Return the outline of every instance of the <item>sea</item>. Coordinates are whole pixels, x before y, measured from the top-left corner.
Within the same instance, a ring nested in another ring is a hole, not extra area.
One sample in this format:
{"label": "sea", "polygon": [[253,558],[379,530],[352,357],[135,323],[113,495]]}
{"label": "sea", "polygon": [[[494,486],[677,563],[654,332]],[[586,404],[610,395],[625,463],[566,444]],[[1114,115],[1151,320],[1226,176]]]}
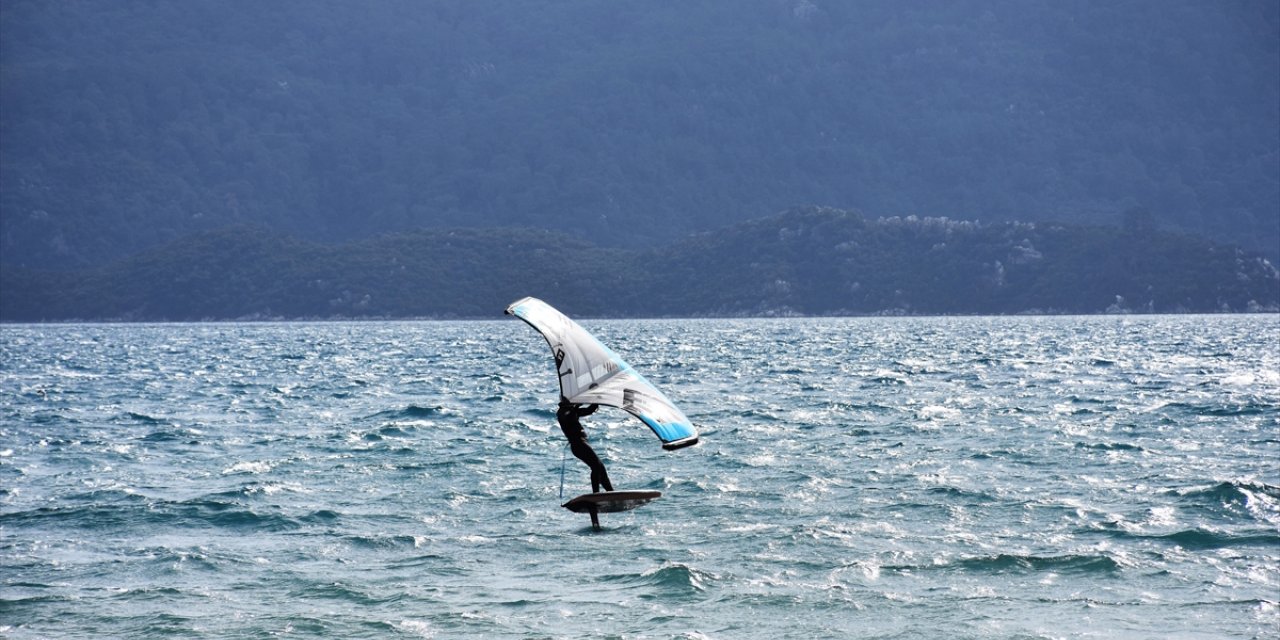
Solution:
{"label": "sea", "polygon": [[646,426],[618,409],[603,409],[583,421],[617,488],[662,491],[661,499],[629,512],[601,515],[602,531],[559,505],[590,488],[587,467],[569,455],[554,417],[558,388],[551,353],[540,335],[520,321],[0,325],[0,638],[594,638],[763,639],[786,638],[1280,638],[1280,316],[1273,315],[776,319],[582,320],[587,327],[682,407],[702,432],[699,446],[667,453]]}

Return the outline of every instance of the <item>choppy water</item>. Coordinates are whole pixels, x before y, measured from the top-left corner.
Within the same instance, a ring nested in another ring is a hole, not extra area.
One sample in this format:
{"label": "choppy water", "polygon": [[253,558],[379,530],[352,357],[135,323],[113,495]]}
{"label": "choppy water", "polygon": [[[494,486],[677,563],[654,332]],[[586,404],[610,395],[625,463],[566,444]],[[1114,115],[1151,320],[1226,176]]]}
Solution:
{"label": "choppy water", "polygon": [[[1280,638],[1280,319],[1276,316],[635,321],[583,322],[682,405],[704,431],[703,445],[668,454],[641,424],[612,409],[585,421],[618,486],[663,490],[663,499],[633,512],[604,516],[605,532],[591,532],[586,518],[558,508],[563,441],[554,423],[555,379],[544,341],[521,322],[30,326],[0,326],[0,635],[11,638],[307,637],[666,638]],[[566,497],[589,489],[586,468],[569,457]]]}

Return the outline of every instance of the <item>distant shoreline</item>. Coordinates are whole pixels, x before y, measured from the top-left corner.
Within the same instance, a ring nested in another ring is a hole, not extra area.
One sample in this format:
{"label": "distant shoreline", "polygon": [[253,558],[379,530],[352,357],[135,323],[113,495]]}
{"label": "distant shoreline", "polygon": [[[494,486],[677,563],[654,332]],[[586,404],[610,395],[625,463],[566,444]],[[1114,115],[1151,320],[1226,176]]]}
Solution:
{"label": "distant shoreline", "polygon": [[[584,316],[574,318],[583,322],[673,321],[718,321],[722,320],[773,321],[798,320],[935,319],[961,318],[976,319],[1042,318],[1049,319],[1077,317],[1082,318],[1146,318],[1204,316],[1208,317],[1243,316],[1280,317],[1280,308],[1260,311],[1201,312],[1183,313],[1027,313],[1005,314],[874,314],[852,315],[722,316]],[[338,324],[415,323],[481,323],[485,322],[504,323],[510,319],[478,316],[461,318],[430,317],[396,318],[392,317],[312,318],[276,318],[181,320],[121,320],[117,319],[85,320],[20,321],[0,320],[0,327],[37,326],[83,326],[209,325]]]}
{"label": "distant shoreline", "polygon": [[598,246],[577,237],[535,229],[508,228],[424,230],[335,245],[310,242],[253,226],[236,226],[194,235],[101,267],[69,272],[0,267],[0,321],[68,320],[163,321],[315,319],[484,319],[523,295],[538,295],[573,317],[787,317],[1280,312],[1280,272],[1265,256],[1197,237],[1140,225],[1125,227],[982,222],[910,216],[869,219],[856,212],[806,206],[687,238],[681,242],[645,250]]}

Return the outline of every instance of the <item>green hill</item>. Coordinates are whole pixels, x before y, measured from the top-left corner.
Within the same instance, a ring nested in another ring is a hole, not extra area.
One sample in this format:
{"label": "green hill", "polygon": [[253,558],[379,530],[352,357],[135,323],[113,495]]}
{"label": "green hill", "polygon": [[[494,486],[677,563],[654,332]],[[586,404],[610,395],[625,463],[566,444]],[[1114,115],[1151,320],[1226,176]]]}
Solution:
{"label": "green hill", "polygon": [[636,250],[598,247],[567,235],[538,230],[468,229],[418,231],[332,245],[303,241],[251,226],[201,234],[100,268],[73,272],[7,269],[0,280],[0,319],[7,321],[70,320],[172,320],[304,318],[491,318],[518,296],[537,295],[576,315],[641,317],[730,315],[935,314],[1280,311],[1280,273],[1264,257],[1184,235],[1147,228],[1086,227],[1051,224],[961,222],[942,219],[895,218],[868,220],[852,212],[808,207],[695,236],[657,249]]}
{"label": "green hill", "polygon": [[1036,0],[621,2],[514,0],[411,2],[185,0],[181,2],[5,0],[0,6],[0,261],[9,266],[62,269],[94,266],[198,232],[245,223],[315,241],[341,241],[421,228],[516,227],[552,229],[606,247],[646,248],[798,205],[820,205],[892,215],[1107,224],[1134,206],[1160,213],[1162,225],[1280,256],[1280,6],[1274,0],[1065,2]]}

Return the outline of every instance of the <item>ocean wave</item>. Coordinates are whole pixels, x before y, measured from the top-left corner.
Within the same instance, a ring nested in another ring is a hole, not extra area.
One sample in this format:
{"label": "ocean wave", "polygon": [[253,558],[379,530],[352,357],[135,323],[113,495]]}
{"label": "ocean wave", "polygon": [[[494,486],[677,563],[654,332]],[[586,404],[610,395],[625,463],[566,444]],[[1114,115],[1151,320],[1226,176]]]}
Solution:
{"label": "ocean wave", "polygon": [[1181,496],[1188,498],[1208,498],[1225,502],[1232,502],[1245,503],[1259,495],[1267,496],[1273,499],[1280,499],[1280,487],[1259,482],[1243,480],[1237,481],[1223,481],[1211,486],[1182,490],[1178,492]]}
{"label": "ocean wave", "polygon": [[267,473],[273,469],[274,464],[268,461],[240,461],[222,470],[221,475],[248,474],[253,475]]}
{"label": "ocean wave", "polygon": [[1000,500],[997,496],[983,491],[968,490],[950,486],[937,486],[928,488],[927,492],[931,494],[940,495],[964,500],[976,503],[990,503]]}
{"label": "ocean wave", "polygon": [[1105,442],[1093,443],[1077,442],[1074,448],[1081,449],[1089,449],[1107,451],[1146,451],[1142,446],[1127,443],[1117,442]]}
{"label": "ocean wave", "polygon": [[864,388],[871,388],[877,386],[907,386],[911,384],[909,379],[905,375],[894,372],[885,372],[881,371],[865,379],[861,387]]}
{"label": "ocean wave", "polygon": [[1085,406],[1074,406],[1064,403],[1054,405],[1054,411],[1061,414],[1075,416],[1085,416],[1104,415],[1115,411],[1114,406],[1100,406],[1096,408]]}
{"label": "ocean wave", "polygon": [[1082,533],[1102,533],[1117,539],[1166,543],[1191,550],[1204,550],[1246,547],[1280,547],[1280,533],[1269,531],[1261,531],[1245,533],[1230,533],[1199,528],[1181,530],[1163,533],[1147,533],[1123,529],[1115,525],[1099,528],[1087,529]]}
{"label": "ocean wave", "polygon": [[409,420],[435,417],[447,414],[449,410],[442,405],[424,406],[415,405],[411,404],[404,408],[387,410],[378,412],[368,417],[368,419],[375,420]]}
{"label": "ocean wave", "polygon": [[161,429],[149,433],[138,440],[142,442],[155,444],[173,442],[185,442],[188,444],[200,444],[199,440],[193,439],[191,433],[181,429]]}
{"label": "ocean wave", "polygon": [[1265,546],[1280,547],[1280,534],[1272,532],[1245,534],[1230,534],[1200,529],[1178,531],[1160,535],[1137,536],[1157,540],[1163,540],[1173,542],[1182,547],[1190,549],[1207,549],[1230,548],[1245,546]]}
{"label": "ocean wave", "polygon": [[1252,520],[1274,525],[1280,522],[1280,487],[1250,480],[1222,481],[1213,485],[1179,490],[1175,492],[1183,503],[1216,514],[1228,514],[1234,516],[1247,516]]}
{"label": "ocean wave", "polygon": [[650,587],[661,590],[663,596],[686,595],[704,592],[717,580],[715,575],[684,564],[673,562],[667,562],[660,566],[646,570],[640,574],[615,574],[604,576],[605,581],[622,584],[632,587]]}
{"label": "ocean wave", "polygon": [[365,432],[361,438],[366,441],[381,441],[388,438],[407,438],[412,437],[418,426],[430,424],[425,422],[423,423],[405,423],[389,424],[374,430]]}
{"label": "ocean wave", "polygon": [[302,525],[296,520],[281,514],[271,513],[261,513],[238,504],[211,500],[194,500],[161,505],[152,512],[156,515],[149,518],[170,526],[193,527],[210,527],[271,532],[297,529]]}
{"label": "ocean wave", "polygon": [[829,407],[834,411],[867,411],[873,413],[891,413],[897,410],[894,407],[872,401],[861,402],[843,401],[834,401],[829,403]]}
{"label": "ocean wave", "polygon": [[62,499],[68,502],[103,503],[111,504],[120,503],[144,503],[148,501],[146,497],[130,488],[111,488],[95,489],[90,491],[68,494]]}
{"label": "ocean wave", "polygon": [[1173,412],[1186,415],[1208,417],[1225,417],[1254,416],[1276,411],[1278,407],[1274,404],[1266,403],[1246,403],[1242,404],[1228,403],[1211,403],[1201,404],[1178,402],[1172,402],[1161,406],[1160,410]]}
{"label": "ocean wave", "polygon": [[[204,552],[187,549],[163,549],[153,550],[147,549],[134,554],[145,553],[148,557],[146,562],[160,572],[189,571],[196,570],[212,572],[222,570],[222,563]],[[133,591],[140,594],[143,599],[148,599],[145,594],[157,592],[164,593],[163,589],[157,588],[145,588]]]}
{"label": "ocean wave", "polygon": [[645,584],[666,589],[694,591],[705,591],[715,578],[712,574],[680,563],[667,563],[660,567],[648,570],[641,574],[640,581]]}
{"label": "ocean wave", "polygon": [[340,537],[344,542],[353,547],[364,549],[377,550],[414,548],[421,546],[420,538],[410,535],[347,535]]}
{"label": "ocean wave", "polygon": [[332,523],[340,519],[342,515],[334,510],[322,509],[313,512],[300,518],[299,521],[309,524]]}
{"label": "ocean wave", "polygon": [[[0,596],[0,610],[7,611],[9,615],[17,614],[20,607],[27,606],[46,610],[49,605],[72,602],[76,601],[74,597],[57,594],[42,594],[36,595],[11,597]],[[52,588],[54,585],[23,585],[42,588]],[[4,626],[0,623],[0,633],[4,632]]]}
{"label": "ocean wave", "polygon": [[1017,461],[1025,461],[1034,458],[1028,452],[1002,449],[994,449],[987,451],[982,451],[972,454],[970,458],[979,460],[994,459],[1007,459]]}
{"label": "ocean wave", "polygon": [[1115,573],[1123,567],[1120,563],[1106,555],[1091,555],[1071,554],[1059,556],[1043,556],[1016,554],[999,554],[990,556],[979,556],[963,558],[957,560],[927,565],[900,565],[883,567],[882,570],[903,573],[944,570],[995,574],[1016,573],[1031,573],[1045,571],[1058,573],[1097,574],[1105,575]]}
{"label": "ocean wave", "polygon": [[0,514],[0,524],[17,527],[34,526],[52,526],[96,531],[119,530],[134,528],[145,530],[152,527],[197,528],[222,528],[273,532],[300,528],[302,523],[290,517],[275,513],[260,513],[237,503],[220,500],[198,499],[176,502],[152,500],[130,494],[128,498],[105,503],[70,506],[46,507],[9,513]]}
{"label": "ocean wave", "polygon": [[309,585],[295,590],[290,593],[291,597],[308,600],[313,599],[328,599],[368,606],[392,603],[402,599],[404,595],[399,593],[383,597],[374,596],[352,586],[341,582],[334,582],[326,584]]}
{"label": "ocean wave", "polygon": [[227,499],[234,500],[242,498],[250,498],[274,495],[278,493],[307,493],[302,485],[290,482],[263,482],[253,481],[234,488],[205,495],[206,499],[226,500]]}
{"label": "ocean wave", "polygon": [[[409,569],[425,569],[427,574],[436,576],[451,575],[455,576],[467,574],[467,570],[453,565],[454,558],[450,555],[424,554],[405,557],[390,561],[385,567],[392,570]],[[420,542],[416,543],[415,547],[421,546]]]}
{"label": "ocean wave", "polygon": [[134,411],[126,411],[121,416],[122,420],[141,424],[152,425],[158,425],[167,424],[169,420]]}

